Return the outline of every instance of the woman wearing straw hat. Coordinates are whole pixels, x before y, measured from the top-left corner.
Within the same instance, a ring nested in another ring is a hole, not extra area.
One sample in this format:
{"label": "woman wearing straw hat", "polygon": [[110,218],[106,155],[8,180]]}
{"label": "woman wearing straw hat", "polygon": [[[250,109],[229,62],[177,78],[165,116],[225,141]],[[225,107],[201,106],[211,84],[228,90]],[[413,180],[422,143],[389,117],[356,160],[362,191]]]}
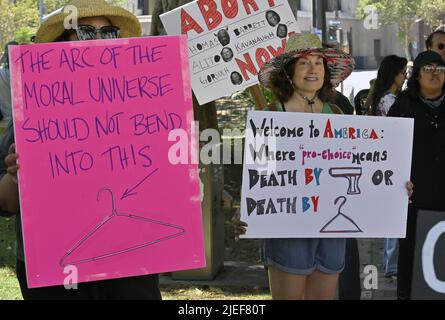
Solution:
{"label": "woman wearing straw hat", "polygon": [[[141,27],[137,18],[130,12],[122,8],[109,5],[105,0],[72,0],[62,9],[56,14],[50,17],[43,22],[37,32],[35,38],[35,43],[42,43],[60,41],[88,40],[110,38],[124,38],[141,36]],[[70,11],[71,7],[77,8],[77,29],[71,19],[76,11]],[[67,10],[67,14],[62,12]]]}
{"label": "woman wearing straw hat", "polygon": [[[318,113],[342,113],[338,107],[330,102],[334,99],[334,87],[346,78],[351,73],[355,66],[353,58],[349,55],[338,50],[329,48],[323,49],[319,38],[312,34],[297,34],[289,38],[286,48],[286,52],[265,64],[259,73],[259,79],[261,84],[269,88],[277,98],[275,105],[270,108],[278,111]],[[336,291],[338,276],[344,267],[345,249],[345,239],[334,238],[330,239],[317,239],[291,238],[287,239],[261,239],[261,253],[263,261],[268,270],[270,288],[273,299],[333,299]],[[244,222],[239,221],[239,214],[235,219],[235,235],[244,234],[247,226]]]}
{"label": "woman wearing straw hat", "polygon": [[[91,40],[98,39],[109,39],[121,37],[136,37],[141,35],[141,28],[137,18],[131,13],[121,8],[109,5],[105,0],[73,0],[67,4],[77,8],[77,27],[65,29],[63,25],[68,14],[62,11],[50,17],[42,23],[35,37],[35,42],[40,43],[62,41]],[[93,282],[82,283],[78,284],[78,289],[67,290],[62,286],[57,286],[31,289],[27,286],[21,230],[20,215],[18,211],[11,209],[9,211],[17,212],[17,260],[16,271],[24,299],[161,299],[159,288],[158,275],[150,275]],[[9,153],[5,160],[5,167],[2,171],[4,176],[0,183],[3,187],[5,182],[14,189],[7,203],[0,202],[3,216],[8,208],[18,207],[17,182],[17,176],[18,164],[13,142],[13,127],[11,121],[0,143],[0,154]]]}
{"label": "woman wearing straw hat", "polygon": [[[273,107],[276,111],[338,114],[342,111],[335,105],[331,103],[334,93],[333,88],[350,75],[355,65],[354,60],[350,55],[336,49],[328,48],[323,48],[318,36],[311,34],[296,34],[288,39],[285,53],[273,59],[264,65],[259,74],[260,83],[270,89],[278,99]],[[277,238],[277,239],[261,239],[261,253],[263,261],[268,271],[270,288],[273,299],[333,299],[335,295],[339,273],[343,270],[345,261],[345,239],[335,238]],[[235,232],[236,238],[241,234],[245,233],[247,224],[241,221],[238,212],[234,217]],[[412,185],[408,183],[407,188],[410,195],[412,191]]]}

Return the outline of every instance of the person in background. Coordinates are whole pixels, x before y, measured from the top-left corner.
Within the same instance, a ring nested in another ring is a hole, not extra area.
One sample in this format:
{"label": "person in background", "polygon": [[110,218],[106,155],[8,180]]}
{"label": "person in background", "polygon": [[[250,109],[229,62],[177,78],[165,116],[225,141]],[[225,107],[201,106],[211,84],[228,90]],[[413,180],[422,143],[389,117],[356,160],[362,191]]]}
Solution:
{"label": "person in background", "polygon": [[427,50],[431,50],[436,52],[441,55],[442,58],[445,62],[445,31],[444,31],[440,29],[435,31],[429,35],[426,41],[426,46]]}
{"label": "person in background", "polygon": [[369,94],[370,89],[362,89],[355,95],[354,100],[354,104],[355,114],[358,115],[367,115],[367,110],[365,106],[366,100]]}
{"label": "person in background", "polygon": [[[382,61],[378,71],[374,86],[374,90],[370,98],[371,100],[371,115],[378,116],[386,116],[389,110],[395,101],[397,96],[401,90],[406,78],[408,59],[394,55],[390,55],[385,57]],[[383,266],[386,278],[387,277],[395,278],[397,273],[398,245],[398,239],[384,239],[383,256]]]}
{"label": "person in background", "polygon": [[416,232],[416,225],[418,216],[417,211],[421,209],[440,211],[445,211],[445,198],[443,192],[443,181],[445,181],[445,150],[444,146],[445,136],[445,63],[440,55],[433,51],[426,51],[419,54],[414,61],[412,76],[408,81],[408,89],[400,94],[390,109],[387,115],[393,117],[404,117],[414,119],[414,129],[411,174],[411,180],[415,186],[408,212],[407,229],[406,238],[399,240],[399,254],[397,274],[397,294],[399,299],[410,299],[413,268]]}
{"label": "person in background", "polygon": [[347,97],[343,95],[340,91],[335,90],[335,92],[334,103],[341,109],[344,114],[347,114],[352,115],[354,112],[354,108]]}
{"label": "person in background", "polygon": [[370,87],[369,87],[367,96],[364,104],[363,113],[361,114],[366,115],[367,115],[371,114],[371,110],[372,98],[375,86],[375,81],[376,79],[374,78],[369,81]]}
{"label": "person in background", "polygon": [[405,58],[394,55],[390,55],[385,57],[382,61],[377,74],[377,77],[374,84],[374,90],[370,96],[371,106],[371,115],[378,116],[385,116],[396,99],[401,90],[406,78],[407,68],[407,59]]}
{"label": "person in background", "polygon": [[[339,300],[360,300],[361,296],[360,266],[359,252],[357,239],[353,238],[347,238],[345,248],[345,265],[343,271],[340,273],[338,281],[338,294]],[[340,91],[334,89],[334,103],[342,110],[343,114],[347,114],[352,115],[354,112],[354,108],[347,97],[343,95]],[[323,44],[323,48],[328,48],[335,49],[335,46],[324,42]]]}
{"label": "person in background", "polygon": [[[13,126],[11,119],[0,142],[0,155],[8,154],[0,164],[0,211],[2,215],[16,215],[17,258],[16,265],[16,272],[24,300],[40,300],[44,299],[55,300],[126,299],[146,300],[151,299],[160,300],[159,279],[157,274],[90,282],[80,283],[77,289],[68,290],[63,286],[56,286],[37,288],[29,288],[27,284],[25,266],[24,252],[21,228],[21,220],[18,199],[17,171],[20,167],[17,161],[18,155],[15,151]],[[75,6],[78,11],[78,29],[65,29],[63,24],[67,14],[61,11],[47,19],[40,25],[35,38],[35,42],[40,43],[62,41],[93,40],[98,39],[111,39],[120,37],[136,37],[141,35],[141,29],[138,19],[131,13],[124,9],[109,5],[105,0],[72,0],[67,5]]]}
{"label": "person in background", "polygon": [[4,49],[4,53],[0,61],[0,108],[1,114],[4,120],[7,121],[12,117],[11,97],[10,78],[9,65],[8,46],[13,45],[18,45],[18,42],[14,41],[11,41],[6,44]]}

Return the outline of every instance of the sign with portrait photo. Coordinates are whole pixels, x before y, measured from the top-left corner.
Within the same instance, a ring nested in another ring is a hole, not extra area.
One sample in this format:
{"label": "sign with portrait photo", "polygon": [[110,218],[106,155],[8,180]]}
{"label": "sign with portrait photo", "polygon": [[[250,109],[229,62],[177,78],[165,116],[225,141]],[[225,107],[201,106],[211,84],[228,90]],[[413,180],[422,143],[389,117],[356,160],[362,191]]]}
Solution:
{"label": "sign with portrait photo", "polygon": [[171,35],[187,34],[192,87],[200,105],[221,97],[229,95],[258,83],[258,72],[263,65],[272,58],[284,53],[286,42],[290,35],[300,31],[290,6],[286,0],[234,0],[230,1],[198,0],[159,16],[167,33]]}

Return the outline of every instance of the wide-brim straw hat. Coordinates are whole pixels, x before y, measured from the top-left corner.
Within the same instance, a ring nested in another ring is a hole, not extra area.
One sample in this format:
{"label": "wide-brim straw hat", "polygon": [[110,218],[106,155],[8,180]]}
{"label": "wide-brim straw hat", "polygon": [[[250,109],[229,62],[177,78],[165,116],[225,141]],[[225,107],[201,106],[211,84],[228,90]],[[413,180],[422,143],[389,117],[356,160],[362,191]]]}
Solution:
{"label": "wide-brim straw hat", "polygon": [[110,5],[104,0],[73,0],[68,3],[57,13],[49,17],[40,25],[35,38],[35,42],[38,43],[53,42],[61,36],[65,30],[64,23],[65,20],[68,16],[68,22],[72,17],[73,11],[67,10],[65,14],[63,9],[69,5],[77,7],[77,19],[92,17],[105,17],[110,20],[111,24],[120,28],[120,37],[124,38],[133,37],[137,37],[141,35],[141,26],[136,16],[130,12],[120,7]]}
{"label": "wide-brim straw hat", "polygon": [[355,67],[355,62],[352,56],[340,50],[332,48],[323,48],[320,40],[318,36],[314,34],[304,33],[306,34],[299,33],[293,35],[288,39],[285,50],[285,53],[272,59],[263,65],[258,75],[260,83],[266,87],[270,87],[270,77],[273,72],[284,67],[288,63],[300,57],[315,54],[321,55],[325,59],[331,75],[331,82],[335,88],[339,83],[343,81],[351,74]]}

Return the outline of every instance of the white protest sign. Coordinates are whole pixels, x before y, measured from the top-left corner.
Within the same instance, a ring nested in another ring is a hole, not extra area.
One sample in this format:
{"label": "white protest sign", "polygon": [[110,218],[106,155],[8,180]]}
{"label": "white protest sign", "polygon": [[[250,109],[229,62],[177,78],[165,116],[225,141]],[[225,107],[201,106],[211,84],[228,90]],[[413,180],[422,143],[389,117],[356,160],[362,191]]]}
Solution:
{"label": "white protest sign", "polygon": [[258,83],[258,72],[263,65],[272,58],[284,52],[288,37],[299,30],[294,15],[286,0],[198,0],[171,11],[160,16],[166,31],[169,35],[187,34],[188,50],[193,91],[201,105],[208,102],[244,89]]}
{"label": "white protest sign", "polygon": [[413,119],[299,113],[252,111],[247,114],[246,134],[241,201],[241,220],[249,224],[245,238],[310,238],[379,237],[405,238],[408,200],[406,185],[410,178],[413,126]]}

